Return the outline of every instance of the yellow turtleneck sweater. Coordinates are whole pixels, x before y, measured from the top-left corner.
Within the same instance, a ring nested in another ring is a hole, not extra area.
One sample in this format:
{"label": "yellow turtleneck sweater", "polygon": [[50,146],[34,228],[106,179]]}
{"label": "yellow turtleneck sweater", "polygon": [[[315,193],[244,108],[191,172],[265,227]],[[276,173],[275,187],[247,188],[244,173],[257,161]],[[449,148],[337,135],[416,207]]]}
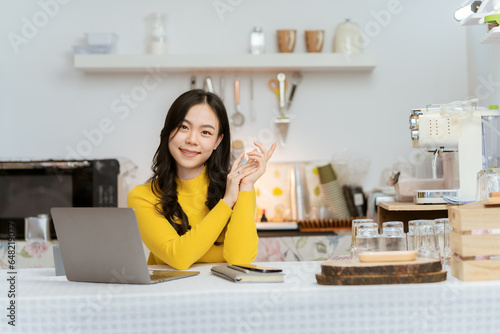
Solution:
{"label": "yellow turtleneck sweater", "polygon": [[[254,220],[255,204],[255,193],[251,191],[240,191],[238,199],[232,210],[222,199],[211,211],[205,206],[209,182],[205,169],[198,177],[187,181],[176,179],[177,184],[178,200],[189,221],[191,229],[180,237],[163,215],[158,213],[155,206],[159,201],[158,197],[151,191],[151,182],[135,187],[128,195],[128,206],[134,209],[137,217],[140,231],[143,241],[150,251],[149,264],[167,264],[179,270],[188,269],[194,262],[227,262],[231,264],[244,264],[252,262],[256,257],[258,246],[258,237]],[[224,243],[221,245],[213,245],[216,241]]]}

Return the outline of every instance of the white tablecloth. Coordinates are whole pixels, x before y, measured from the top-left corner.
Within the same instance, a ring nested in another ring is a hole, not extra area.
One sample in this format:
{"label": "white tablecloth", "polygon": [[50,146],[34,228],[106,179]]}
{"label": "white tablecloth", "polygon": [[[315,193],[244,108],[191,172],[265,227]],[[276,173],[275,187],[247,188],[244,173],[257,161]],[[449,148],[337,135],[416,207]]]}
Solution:
{"label": "white tablecloth", "polygon": [[316,283],[315,274],[320,272],[320,262],[276,262],[263,264],[283,268],[286,274],[285,283],[268,283],[236,284],[212,275],[210,271],[212,264],[196,265],[192,269],[202,271],[199,276],[151,285],[125,285],[69,282],[65,277],[55,277],[53,269],[22,269],[18,271],[16,293],[16,327],[8,326],[7,309],[9,304],[7,275],[8,271],[1,271],[0,296],[0,333],[123,333],[200,333],[409,333],[500,333],[500,282],[462,282],[450,276],[446,282],[427,284],[363,286],[323,286]]}

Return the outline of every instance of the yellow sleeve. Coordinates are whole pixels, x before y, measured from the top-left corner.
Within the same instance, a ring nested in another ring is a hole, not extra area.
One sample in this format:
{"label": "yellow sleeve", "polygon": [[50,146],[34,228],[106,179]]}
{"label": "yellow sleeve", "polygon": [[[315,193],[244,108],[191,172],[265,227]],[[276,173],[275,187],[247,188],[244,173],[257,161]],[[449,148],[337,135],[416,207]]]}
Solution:
{"label": "yellow sleeve", "polygon": [[233,209],[233,213],[228,224],[224,242],[223,253],[224,259],[230,264],[248,264],[255,260],[258,249],[258,238],[256,226],[254,219],[256,200],[254,191],[240,191],[238,197],[237,201]]}
{"label": "yellow sleeve", "polygon": [[157,212],[155,206],[157,198],[150,189],[148,185],[140,185],[132,190],[129,194],[127,200],[127,205],[135,210],[142,239],[145,244],[151,252],[153,254],[167,264],[179,270],[186,270],[209,250],[214,244],[230,217],[232,211],[222,199],[207,215],[203,220],[180,237],[175,230],[166,219],[166,218]]}

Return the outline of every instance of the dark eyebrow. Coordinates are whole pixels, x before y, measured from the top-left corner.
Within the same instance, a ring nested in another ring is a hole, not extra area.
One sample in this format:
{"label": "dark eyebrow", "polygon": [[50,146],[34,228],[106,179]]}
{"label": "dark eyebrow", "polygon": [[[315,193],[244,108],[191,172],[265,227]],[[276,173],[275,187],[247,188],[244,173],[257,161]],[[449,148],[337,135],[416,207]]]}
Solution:
{"label": "dark eyebrow", "polygon": [[[207,127],[213,129],[215,132],[215,127],[209,124],[205,124],[201,126],[205,128]],[[186,119],[184,119],[184,122],[189,123],[187,124],[192,125],[192,123]]]}

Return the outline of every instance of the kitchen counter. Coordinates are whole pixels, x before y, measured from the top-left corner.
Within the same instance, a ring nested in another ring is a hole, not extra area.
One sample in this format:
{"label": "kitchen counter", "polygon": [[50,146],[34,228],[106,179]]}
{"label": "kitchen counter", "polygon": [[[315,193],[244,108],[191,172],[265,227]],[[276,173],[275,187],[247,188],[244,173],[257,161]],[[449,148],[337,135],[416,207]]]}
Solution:
{"label": "kitchen counter", "polygon": [[278,262],[264,264],[284,269],[286,283],[259,283],[237,284],[210,274],[211,264],[194,265],[191,269],[201,271],[199,276],[151,285],[128,285],[70,282],[63,276],[55,277],[53,269],[21,269],[17,271],[16,300],[16,327],[7,325],[6,309],[10,300],[7,296],[7,271],[0,271],[0,306],[4,311],[0,326],[1,333],[119,333],[123,334],[150,333],[318,333],[326,332],[343,333],[495,333],[500,328],[499,307],[500,281],[474,282],[463,282],[449,276],[445,282],[422,284],[359,286],[323,286],[316,283],[315,274],[320,272],[321,261],[313,262]]}

